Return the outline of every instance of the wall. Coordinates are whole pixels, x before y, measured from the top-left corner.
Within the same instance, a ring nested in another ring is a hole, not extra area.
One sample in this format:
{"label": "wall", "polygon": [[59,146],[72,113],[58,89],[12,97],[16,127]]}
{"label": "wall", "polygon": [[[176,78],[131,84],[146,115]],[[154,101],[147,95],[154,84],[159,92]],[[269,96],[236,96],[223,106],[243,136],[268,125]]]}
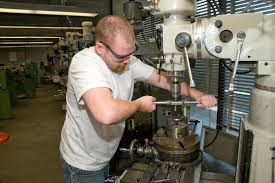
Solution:
{"label": "wall", "polygon": [[[4,64],[8,66],[13,65],[19,65],[28,60],[32,62],[38,62],[36,63],[43,62],[46,64],[47,64],[47,55],[51,49],[52,48],[46,47],[39,47],[37,48],[1,48],[0,51],[0,64]],[[16,57],[16,61],[9,61],[9,57],[10,59],[12,57]],[[13,52],[16,54],[14,54],[9,52]]]}

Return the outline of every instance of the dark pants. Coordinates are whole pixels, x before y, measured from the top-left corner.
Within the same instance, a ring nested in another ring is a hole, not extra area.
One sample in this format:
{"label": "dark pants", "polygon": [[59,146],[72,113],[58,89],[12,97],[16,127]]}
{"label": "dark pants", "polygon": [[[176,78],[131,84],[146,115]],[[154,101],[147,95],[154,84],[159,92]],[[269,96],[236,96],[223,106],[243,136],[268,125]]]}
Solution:
{"label": "dark pants", "polygon": [[65,181],[65,183],[104,183],[104,180],[108,177],[109,169],[109,165],[108,165],[101,169],[96,171],[88,171],[79,169],[70,165],[61,157],[61,166],[63,170]]}

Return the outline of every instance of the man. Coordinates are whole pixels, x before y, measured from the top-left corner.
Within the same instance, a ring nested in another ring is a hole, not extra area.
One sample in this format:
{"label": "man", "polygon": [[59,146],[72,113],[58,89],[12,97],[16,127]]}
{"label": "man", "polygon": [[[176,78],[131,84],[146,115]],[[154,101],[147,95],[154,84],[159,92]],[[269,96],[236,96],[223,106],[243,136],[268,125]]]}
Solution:
{"label": "man", "polygon": [[[144,96],[133,101],[131,99],[133,92],[135,81],[144,81],[158,87],[169,90],[170,86],[169,81],[165,75],[159,75],[157,70],[152,67],[145,64],[132,55],[137,50],[134,33],[131,26],[124,17],[116,16],[107,16],[100,20],[96,26],[95,35],[95,46],[82,50],[73,57],[69,70],[66,99],[67,99],[67,113],[61,135],[60,151],[61,153],[61,161],[66,183],[102,183],[108,173],[108,164],[117,149],[124,130],[124,120],[137,111],[150,112],[154,111],[156,107],[154,103],[155,98],[151,96]],[[196,89],[191,89],[186,83],[182,83],[181,88],[182,94],[192,97],[201,103],[199,107],[210,107],[216,105],[217,102],[214,96],[205,95]]]}

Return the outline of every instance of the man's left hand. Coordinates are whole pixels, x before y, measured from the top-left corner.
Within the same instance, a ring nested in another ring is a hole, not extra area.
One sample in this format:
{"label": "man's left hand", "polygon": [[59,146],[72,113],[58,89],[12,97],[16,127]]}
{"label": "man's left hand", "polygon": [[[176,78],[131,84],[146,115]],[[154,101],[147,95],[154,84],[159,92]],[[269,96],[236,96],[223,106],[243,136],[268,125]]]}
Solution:
{"label": "man's left hand", "polygon": [[197,107],[203,108],[207,108],[216,106],[217,104],[217,100],[215,96],[209,95],[203,95],[197,99],[197,102],[199,102],[199,104],[197,104]]}

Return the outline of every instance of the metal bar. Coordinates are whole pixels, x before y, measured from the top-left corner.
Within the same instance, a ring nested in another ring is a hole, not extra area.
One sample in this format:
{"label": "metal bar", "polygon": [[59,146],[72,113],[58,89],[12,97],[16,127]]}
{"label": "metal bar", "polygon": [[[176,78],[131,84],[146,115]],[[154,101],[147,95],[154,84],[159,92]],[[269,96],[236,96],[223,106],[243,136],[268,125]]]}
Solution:
{"label": "metal bar", "polygon": [[195,87],[195,82],[194,82],[191,69],[190,64],[189,58],[187,53],[187,49],[188,48],[184,47],[184,51],[183,51],[185,58],[185,62],[187,66],[187,69],[190,81],[190,87]]}
{"label": "metal bar", "polygon": [[199,104],[199,102],[195,101],[155,101],[157,102],[153,102],[157,105],[183,105],[186,104],[184,105],[189,104]]}
{"label": "metal bar", "polygon": [[151,181],[152,179],[152,177],[157,169],[158,165],[157,167],[157,164],[153,163],[155,164],[152,164],[149,168],[145,170],[143,177],[140,179],[139,183],[147,183]]}
{"label": "metal bar", "polygon": [[227,5],[227,1],[225,0],[218,0],[220,8],[225,15],[227,12],[227,7],[226,9]]}
{"label": "metal bar", "polygon": [[[201,162],[195,169],[194,171],[193,180],[194,183],[200,183],[201,181],[200,182],[201,178],[201,171],[202,173],[201,168]],[[205,133],[205,128],[202,128],[201,136],[200,147],[201,151],[205,150],[204,149]]]}

